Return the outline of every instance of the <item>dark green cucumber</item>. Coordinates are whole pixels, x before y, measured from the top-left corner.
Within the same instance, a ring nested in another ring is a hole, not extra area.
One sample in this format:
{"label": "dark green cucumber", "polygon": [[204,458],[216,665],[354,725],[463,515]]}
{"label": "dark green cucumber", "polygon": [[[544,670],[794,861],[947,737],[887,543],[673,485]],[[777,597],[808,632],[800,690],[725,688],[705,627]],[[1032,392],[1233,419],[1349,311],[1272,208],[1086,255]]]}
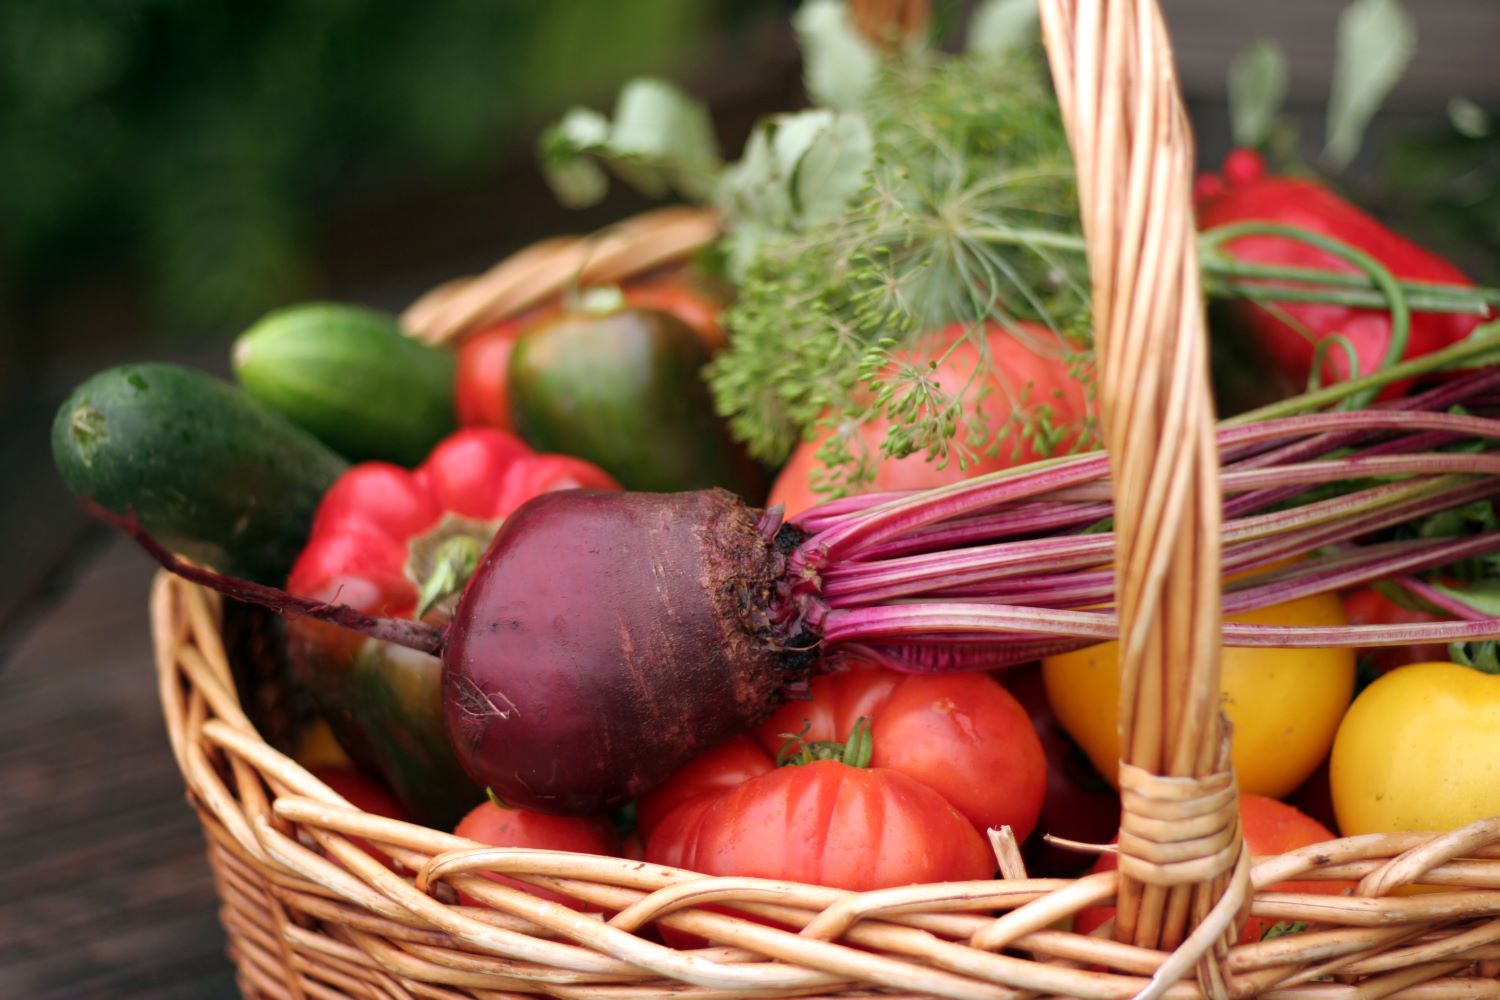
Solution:
{"label": "dark green cucumber", "polygon": [[529,328],[517,341],[508,366],[508,394],[515,427],[537,450],[563,452],[595,462],[630,490],[669,492],[722,486],[754,503],[764,499],[766,474],[730,437],[726,424],[716,415],[710,393],[700,374],[710,357],[702,341],[684,322],[667,313],[649,309],[625,308],[603,313],[571,312]]}
{"label": "dark green cucumber", "polygon": [[405,336],[394,317],[378,311],[350,305],[315,303],[291,307],[268,314],[239,338],[232,353],[236,377],[251,396],[290,419],[351,460],[384,460],[411,467],[421,462],[435,444],[456,428],[453,394],[455,361],[452,353]]}
{"label": "dark green cucumber", "polygon": [[302,547],[321,496],[348,464],[309,434],[225,382],[199,372],[169,364],[131,364],[104,371],[84,382],[60,408],[51,431],[54,460],[63,479],[74,492],[120,514],[132,510],[145,528],[170,548],[224,572],[281,585]]}

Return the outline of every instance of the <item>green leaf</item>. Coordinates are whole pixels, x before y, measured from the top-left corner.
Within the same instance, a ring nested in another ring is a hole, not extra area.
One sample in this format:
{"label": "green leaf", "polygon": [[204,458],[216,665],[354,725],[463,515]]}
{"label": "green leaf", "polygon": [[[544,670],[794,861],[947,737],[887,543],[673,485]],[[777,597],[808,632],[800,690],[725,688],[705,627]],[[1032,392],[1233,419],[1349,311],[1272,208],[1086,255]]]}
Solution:
{"label": "green leaf", "polygon": [[968,32],[967,47],[968,53],[1000,60],[1013,50],[1033,44],[1039,36],[1039,15],[1036,0],[985,0],[975,11]]}
{"label": "green leaf", "polygon": [[1500,675],[1500,650],[1494,640],[1479,640],[1477,641],[1450,643],[1448,649],[1450,659],[1455,663],[1487,674]]}
{"label": "green leaf", "polygon": [[791,203],[799,224],[804,226],[839,215],[847,209],[850,200],[864,185],[867,173],[873,161],[873,140],[868,126],[861,116],[849,114],[834,114],[815,124],[805,118],[794,125],[810,131],[805,136],[795,127],[784,128],[781,134],[788,152],[796,151],[796,158],[790,174]]}
{"label": "green leaf", "polygon": [[1262,941],[1273,940],[1283,936],[1305,932],[1310,924],[1300,921],[1280,921],[1267,929],[1261,938]]}
{"label": "green leaf", "polygon": [[1437,583],[1429,584],[1436,590],[1454,600],[1488,617],[1500,617],[1500,581],[1479,581],[1467,585],[1461,589],[1451,588]]}
{"label": "green leaf", "polygon": [[1489,114],[1481,107],[1469,99],[1461,97],[1454,97],[1448,102],[1447,111],[1451,124],[1460,135],[1470,139],[1483,139],[1489,135],[1493,127],[1493,123]]}
{"label": "green leaf", "polygon": [[816,105],[837,110],[856,110],[874,82],[879,60],[878,52],[853,26],[846,3],[841,0],[807,0],[792,17],[792,24],[803,55],[805,86],[809,97]]}
{"label": "green leaf", "polygon": [[626,84],[619,97],[609,140],[610,148],[627,163],[635,162],[659,170],[674,187],[689,197],[700,199],[709,195],[721,161],[707,107],[664,80],[640,78]]}
{"label": "green leaf", "polygon": [[607,191],[608,181],[601,163],[630,185],[651,196],[663,197],[674,191],[690,200],[706,200],[717,182],[722,165],[707,108],[670,83],[655,78],[638,78],[627,83],[620,93],[613,122],[592,109],[574,108],[542,135],[539,145],[543,175],[561,201],[573,208],[598,203]]}
{"label": "green leaf", "polygon": [[716,199],[728,218],[728,252],[731,275],[740,276],[761,245],[775,237],[842,214],[862,187],[873,159],[873,139],[863,116],[824,110],[812,110],[793,114],[777,115],[762,122],[750,136],[741,160],[723,172]]}
{"label": "green leaf", "polygon": [[578,209],[601,201],[608,190],[608,177],[598,163],[585,154],[585,150],[602,146],[607,139],[609,125],[604,116],[590,109],[574,108],[541,136],[541,166],[544,178],[562,204]]}
{"label": "green leaf", "polygon": [[772,148],[772,141],[778,127],[774,118],[758,123],[747,142],[741,159],[723,172],[715,200],[728,221],[724,241],[728,273],[733,280],[742,279],[748,265],[763,244],[772,239],[789,225],[791,211],[786,179],[782,176]]}
{"label": "green leaf", "polygon": [[1282,108],[1288,89],[1288,69],[1285,55],[1277,43],[1269,39],[1259,39],[1248,46],[1232,62],[1228,75],[1228,101],[1234,140],[1238,146],[1259,147],[1268,137],[1275,121]]}
{"label": "green leaf", "polygon": [[1323,157],[1330,169],[1340,170],[1353,160],[1360,147],[1365,129],[1376,110],[1401,77],[1415,50],[1417,34],[1415,22],[1397,0],[1353,0],[1342,13],[1339,20],[1336,56],[1326,123],[1326,142]]}

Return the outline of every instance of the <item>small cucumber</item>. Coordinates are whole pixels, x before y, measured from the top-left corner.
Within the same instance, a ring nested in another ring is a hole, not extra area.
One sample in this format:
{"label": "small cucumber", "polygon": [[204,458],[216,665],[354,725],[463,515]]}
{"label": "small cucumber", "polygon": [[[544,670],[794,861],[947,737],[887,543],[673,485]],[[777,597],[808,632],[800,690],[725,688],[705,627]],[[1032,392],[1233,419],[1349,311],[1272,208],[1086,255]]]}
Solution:
{"label": "small cucumber", "polygon": [[455,429],[453,353],[420,342],[404,334],[393,316],[374,310],[341,304],[313,303],[282,309],[266,315],[238,339],[232,352],[236,376],[249,395],[290,419],[351,460],[383,460],[411,467],[421,462],[436,443]]}
{"label": "small cucumber", "polygon": [[715,414],[712,399],[700,373],[710,358],[701,338],[676,316],[652,309],[628,307],[599,313],[580,310],[545,320],[521,334],[509,362],[508,389],[512,418],[519,434],[538,450],[568,453],[594,462],[631,490],[670,492],[721,486],[755,504],[764,498],[766,474],[731,438],[724,421]]}
{"label": "small cucumber", "polygon": [[105,371],[84,382],[60,408],[51,430],[54,461],[65,482],[75,493],[119,513],[133,511],[143,526],[171,549],[221,571],[281,585],[304,544],[319,500],[348,464],[316,439],[227,383],[202,373],[169,364],[129,364]]}

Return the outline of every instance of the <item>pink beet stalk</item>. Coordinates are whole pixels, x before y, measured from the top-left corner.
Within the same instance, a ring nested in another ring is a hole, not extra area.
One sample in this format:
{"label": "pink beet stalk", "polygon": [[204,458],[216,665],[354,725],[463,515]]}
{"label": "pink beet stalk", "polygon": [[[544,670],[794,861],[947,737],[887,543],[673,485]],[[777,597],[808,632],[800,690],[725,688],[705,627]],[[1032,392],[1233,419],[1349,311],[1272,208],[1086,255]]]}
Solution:
{"label": "pink beet stalk", "polygon": [[[1034,650],[1082,644],[1114,637],[1113,574],[1105,567],[1113,554],[1107,457],[1093,453],[1011,470],[921,493],[886,494],[868,503],[842,502],[809,513],[797,525],[810,533],[788,561],[782,618],[819,636],[825,653],[849,646],[919,670],[993,666],[997,647]],[[1500,419],[1449,409],[1494,394],[1500,372],[1487,369],[1393,404],[1367,410],[1311,413],[1223,427],[1217,434],[1225,465],[1224,572],[1255,572],[1296,557],[1297,564],[1244,580],[1225,596],[1226,613],[1252,610],[1295,598],[1431,569],[1500,551],[1500,535],[1371,542],[1375,534],[1433,514],[1500,495],[1500,453],[1485,451],[1500,439]],[[1477,619],[1471,609],[1462,621],[1383,627],[1291,628],[1226,624],[1223,637],[1230,645],[1376,645],[1500,636],[1500,619]]]}

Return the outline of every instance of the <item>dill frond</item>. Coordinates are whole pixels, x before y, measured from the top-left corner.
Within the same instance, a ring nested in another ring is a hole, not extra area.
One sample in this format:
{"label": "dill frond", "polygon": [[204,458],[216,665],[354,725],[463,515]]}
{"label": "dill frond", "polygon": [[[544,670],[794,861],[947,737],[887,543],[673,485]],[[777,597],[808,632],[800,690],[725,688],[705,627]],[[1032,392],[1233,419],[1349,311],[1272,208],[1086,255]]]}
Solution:
{"label": "dill frond", "polygon": [[[828,470],[818,488],[837,493],[871,479],[877,456],[861,454],[851,429],[879,416],[891,422],[881,453],[895,458],[923,451],[931,461],[966,463],[1026,443],[1046,455],[1068,442],[1087,447],[1094,439],[1092,426],[1057,426],[1049,402],[1030,397],[1030,386],[1001,383],[1008,405],[983,407],[1006,416],[991,427],[977,405],[1003,370],[987,352],[986,326],[999,323],[1026,341],[1018,320],[1042,324],[1055,335],[1037,350],[1063,348],[1080,376],[1089,372],[1088,276],[1081,255],[1057,250],[1049,235],[1076,237],[1078,229],[1072,162],[1050,85],[1036,53],[1015,54],[1003,60],[919,52],[885,62],[861,109],[874,141],[865,181],[841,213],[805,227],[760,232],[735,304],[726,317],[732,345],[709,369],[719,410],[758,457],[781,462],[797,442],[821,430],[830,432],[819,453]],[[935,364],[966,339],[977,351],[981,366],[958,392],[949,392],[934,378]],[[956,324],[965,330],[959,341],[927,335]]]}

